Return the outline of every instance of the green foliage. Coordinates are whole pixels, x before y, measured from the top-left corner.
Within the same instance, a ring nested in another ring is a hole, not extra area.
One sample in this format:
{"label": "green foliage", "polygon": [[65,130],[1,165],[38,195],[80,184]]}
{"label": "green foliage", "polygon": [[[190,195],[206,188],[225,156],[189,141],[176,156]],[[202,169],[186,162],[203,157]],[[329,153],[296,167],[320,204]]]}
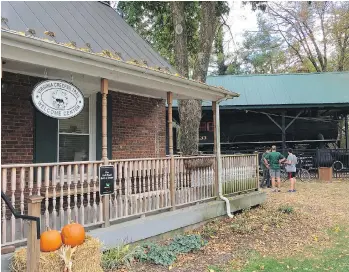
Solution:
{"label": "green foliage", "polygon": [[102,267],[105,269],[115,269],[126,266],[126,267],[130,267],[136,256],[137,256],[142,252],[140,248],[138,247],[133,247],[133,248],[128,245],[121,244],[115,248],[113,248],[104,252],[103,251],[102,260]]}
{"label": "green foliage", "polygon": [[146,243],[141,246],[141,251],[135,257],[141,261],[146,261],[160,265],[167,266],[171,265],[175,261],[178,254],[182,253],[186,253],[198,250],[207,243],[202,239],[200,235],[184,235],[178,236],[173,239],[168,245],[161,245],[153,243]]}
{"label": "green foliage", "polygon": [[169,250],[168,246],[164,246],[153,243],[147,243],[143,245],[142,246],[142,252],[141,252],[135,257],[141,261],[146,261],[154,263],[159,265],[168,266],[172,264],[176,259],[176,254],[173,252]]}
{"label": "green foliage", "polygon": [[282,206],[278,208],[279,211],[283,213],[290,214],[294,212],[294,208],[292,206],[284,205],[286,206]]}
{"label": "green foliage", "polygon": [[206,242],[202,239],[200,235],[193,234],[193,235],[178,236],[173,239],[173,240],[168,247],[170,251],[171,251],[177,254],[182,253],[187,253],[193,251],[199,250],[200,248],[206,244]]}
{"label": "green foliage", "polygon": [[[172,16],[171,6],[169,1],[162,2],[160,1],[119,1],[118,3],[117,10],[126,21],[130,25],[147,41],[165,58],[173,65],[175,65],[174,44],[175,37]],[[201,15],[200,5],[200,1],[185,1],[185,19],[187,35],[188,57],[192,69],[198,54],[199,42],[199,31]],[[216,6],[216,12],[218,17],[229,13],[229,7],[226,1],[219,1]]]}

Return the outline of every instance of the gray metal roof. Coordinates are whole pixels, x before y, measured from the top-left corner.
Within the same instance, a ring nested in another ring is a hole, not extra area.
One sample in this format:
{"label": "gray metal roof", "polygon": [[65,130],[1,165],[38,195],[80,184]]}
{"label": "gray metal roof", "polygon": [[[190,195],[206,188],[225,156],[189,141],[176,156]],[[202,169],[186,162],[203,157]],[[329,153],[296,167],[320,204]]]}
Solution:
{"label": "gray metal roof", "polygon": [[[153,67],[157,66],[170,68],[171,72],[175,70],[164,59],[126,23],[114,9],[104,3],[93,1],[90,2],[64,1],[28,1],[24,2],[8,1],[3,1],[1,4],[2,28],[28,33],[28,28],[35,31],[35,36],[44,39],[54,40],[59,43],[68,43],[75,42],[77,48],[88,48],[86,44],[90,44],[92,51],[98,53],[104,50],[108,50],[113,53],[117,52],[121,54],[122,59],[126,61],[134,59],[139,61],[145,60],[149,66]],[[45,34],[45,31],[52,31],[56,36],[53,38]]]}

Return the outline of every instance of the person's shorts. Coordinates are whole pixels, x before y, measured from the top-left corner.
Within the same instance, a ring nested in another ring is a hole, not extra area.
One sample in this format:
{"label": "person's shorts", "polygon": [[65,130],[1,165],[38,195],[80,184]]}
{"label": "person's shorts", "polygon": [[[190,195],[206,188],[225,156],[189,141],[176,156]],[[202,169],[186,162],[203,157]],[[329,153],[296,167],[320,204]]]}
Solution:
{"label": "person's shorts", "polygon": [[270,177],[273,178],[280,178],[280,169],[272,169],[268,170],[270,171]]}
{"label": "person's shorts", "polygon": [[288,178],[291,179],[291,178],[295,178],[296,174],[296,172],[288,172],[287,175],[288,173]]}

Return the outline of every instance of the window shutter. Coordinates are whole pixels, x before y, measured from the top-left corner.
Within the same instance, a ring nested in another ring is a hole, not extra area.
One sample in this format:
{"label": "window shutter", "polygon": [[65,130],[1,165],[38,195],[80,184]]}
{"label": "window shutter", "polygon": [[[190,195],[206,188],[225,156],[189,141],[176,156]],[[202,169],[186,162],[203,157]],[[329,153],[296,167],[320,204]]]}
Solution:
{"label": "window shutter", "polygon": [[57,158],[58,134],[58,120],[47,116],[43,114],[39,111],[35,109],[35,128],[34,151],[34,163],[42,163],[57,162]]}
{"label": "window shutter", "polygon": [[[96,158],[97,160],[101,160],[102,156],[102,97],[101,93],[97,93],[96,106]],[[107,97],[107,134],[108,154],[108,158],[112,160],[112,99],[110,94],[108,94]]]}

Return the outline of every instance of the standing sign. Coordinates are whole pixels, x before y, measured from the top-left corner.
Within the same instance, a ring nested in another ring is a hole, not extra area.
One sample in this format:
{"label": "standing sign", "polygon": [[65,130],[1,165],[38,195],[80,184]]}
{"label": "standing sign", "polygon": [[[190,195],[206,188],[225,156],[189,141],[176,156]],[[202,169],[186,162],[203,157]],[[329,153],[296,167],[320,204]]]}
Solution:
{"label": "standing sign", "polygon": [[100,195],[105,195],[114,193],[114,168],[112,165],[108,165],[106,166],[100,166],[99,171],[99,191]]}
{"label": "standing sign", "polygon": [[35,86],[32,92],[32,99],[33,103],[38,110],[44,114],[50,117],[58,119],[66,119],[71,118],[75,116],[81,112],[84,107],[84,97],[82,93],[78,88],[71,84],[67,82],[60,80],[47,80],[42,82],[41,82]]}

